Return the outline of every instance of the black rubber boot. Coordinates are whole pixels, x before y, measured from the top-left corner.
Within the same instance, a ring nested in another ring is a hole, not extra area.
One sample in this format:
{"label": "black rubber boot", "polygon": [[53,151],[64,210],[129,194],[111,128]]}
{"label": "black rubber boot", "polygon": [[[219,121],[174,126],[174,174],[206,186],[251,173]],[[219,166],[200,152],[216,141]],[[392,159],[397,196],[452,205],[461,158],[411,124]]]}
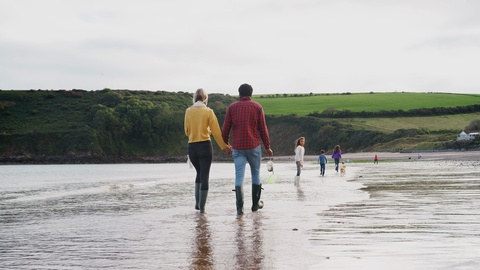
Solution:
{"label": "black rubber boot", "polygon": [[200,210],[199,201],[200,193],[200,189],[201,183],[195,183],[195,199],[196,203],[195,204],[195,208],[196,210]]}
{"label": "black rubber boot", "polygon": [[252,184],[252,206],[251,210],[254,212],[258,210],[263,208],[263,201],[260,201],[261,196],[261,192],[262,188],[261,184],[259,185]]}
{"label": "black rubber boot", "polygon": [[207,199],[208,194],[208,190],[200,190],[199,199],[199,203],[200,213],[204,213],[205,211],[205,206]]}
{"label": "black rubber boot", "polygon": [[237,215],[243,215],[244,196],[243,187],[243,186],[235,186],[236,200]]}

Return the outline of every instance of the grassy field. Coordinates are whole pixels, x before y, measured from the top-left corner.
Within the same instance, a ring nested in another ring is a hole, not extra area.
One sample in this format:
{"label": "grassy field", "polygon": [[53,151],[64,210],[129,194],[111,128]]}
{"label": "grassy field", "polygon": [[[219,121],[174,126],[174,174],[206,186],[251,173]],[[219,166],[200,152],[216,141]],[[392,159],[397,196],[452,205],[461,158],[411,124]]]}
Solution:
{"label": "grassy field", "polygon": [[306,115],[315,111],[321,112],[328,108],[333,108],[337,110],[349,110],[354,112],[367,111],[396,110],[406,110],[422,108],[445,107],[453,107],[480,104],[480,95],[431,93],[402,93],[377,93],[371,94],[367,93],[355,94],[308,95],[304,96],[290,96],[284,97],[280,94],[279,97],[254,96],[254,100],[260,103],[264,108],[266,114],[273,115],[285,115],[289,114]]}
{"label": "grassy field", "polygon": [[480,119],[480,113],[474,113],[470,114],[446,115],[442,116],[420,117],[408,117],[386,118],[351,118],[339,119],[340,122],[351,124],[355,129],[372,130],[377,130],[386,133],[391,133],[398,129],[414,129],[421,128],[432,131],[443,130],[458,130],[460,131],[470,124],[472,120]]}

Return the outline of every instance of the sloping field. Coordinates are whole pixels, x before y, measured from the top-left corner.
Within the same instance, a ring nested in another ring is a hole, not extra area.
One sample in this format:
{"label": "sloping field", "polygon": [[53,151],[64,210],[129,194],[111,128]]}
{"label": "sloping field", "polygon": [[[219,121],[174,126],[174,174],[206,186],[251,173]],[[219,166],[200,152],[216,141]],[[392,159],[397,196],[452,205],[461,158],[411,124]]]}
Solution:
{"label": "sloping field", "polygon": [[290,96],[284,97],[282,94],[277,97],[255,96],[254,100],[260,103],[264,108],[266,114],[273,115],[286,115],[290,114],[305,115],[314,112],[321,112],[327,109],[344,110],[349,110],[355,112],[365,111],[369,112],[373,111],[392,110],[407,110],[423,108],[446,107],[468,106],[469,105],[480,104],[480,95],[463,94],[425,93],[371,93],[349,94],[324,94],[320,95]]}
{"label": "sloping field", "polygon": [[460,131],[470,124],[471,121],[480,119],[480,113],[474,113],[470,114],[446,115],[443,116],[415,117],[379,118],[351,118],[337,119],[344,123],[351,124],[355,129],[374,130],[380,131],[386,133],[391,133],[399,129],[414,129],[421,128],[432,131],[445,130],[456,130]]}

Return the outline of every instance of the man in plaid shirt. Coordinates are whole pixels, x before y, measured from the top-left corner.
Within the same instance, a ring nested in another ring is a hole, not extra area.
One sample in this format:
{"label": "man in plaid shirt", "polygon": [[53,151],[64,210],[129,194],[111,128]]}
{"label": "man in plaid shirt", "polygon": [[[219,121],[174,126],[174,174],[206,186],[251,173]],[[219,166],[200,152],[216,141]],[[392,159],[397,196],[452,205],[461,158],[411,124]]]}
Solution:
{"label": "man in plaid shirt", "polygon": [[235,186],[237,214],[242,216],[243,212],[243,187],[246,163],[248,162],[251,170],[252,178],[252,210],[254,212],[263,207],[263,201],[260,201],[261,192],[260,169],[262,155],[260,143],[260,138],[269,156],[273,156],[273,152],[270,147],[270,142],[263,109],[259,103],[252,101],[251,97],[253,92],[253,87],[247,84],[242,84],[239,88],[239,100],[231,104],[227,109],[222,131],[223,140],[228,144],[231,130],[232,130],[232,146],[233,150],[232,155],[234,159],[235,169]]}

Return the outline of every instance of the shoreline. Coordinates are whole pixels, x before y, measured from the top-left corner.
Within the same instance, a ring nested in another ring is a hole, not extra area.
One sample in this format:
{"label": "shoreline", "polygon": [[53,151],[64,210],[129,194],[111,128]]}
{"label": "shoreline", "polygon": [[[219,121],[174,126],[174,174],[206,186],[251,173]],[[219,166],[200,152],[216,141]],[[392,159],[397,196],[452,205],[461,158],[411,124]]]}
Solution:
{"label": "shoreline", "polygon": [[[480,161],[480,150],[471,150],[469,151],[436,151],[414,152],[409,153],[395,152],[372,152],[350,153],[342,153],[342,159],[348,161],[373,161],[375,154],[378,155],[379,162],[386,161],[403,161],[426,160],[446,160],[469,161]],[[272,161],[294,161],[294,155],[290,156],[273,156]],[[317,161],[318,155],[304,155],[304,161]],[[331,155],[326,155],[331,163]]]}
{"label": "shoreline", "polygon": [[[186,156],[150,157],[113,157],[91,156],[78,156],[73,155],[69,156],[40,156],[36,157],[22,156],[8,156],[0,157],[0,165],[45,165],[68,164],[138,164],[161,163],[182,163],[187,161]],[[425,160],[449,160],[472,161],[480,161],[480,149],[466,151],[435,151],[411,152],[407,153],[403,152],[370,152],[348,153],[342,153],[343,160],[348,161],[359,161],[363,162],[372,161],[376,153],[380,162],[384,161],[402,161]],[[272,157],[272,161],[293,162],[294,156],[274,156]],[[233,158],[216,154],[213,160],[215,162],[233,162]],[[318,155],[305,155],[304,161],[317,162]],[[264,156],[262,160],[268,160],[269,156]],[[331,160],[330,154],[326,154],[327,158]]]}

